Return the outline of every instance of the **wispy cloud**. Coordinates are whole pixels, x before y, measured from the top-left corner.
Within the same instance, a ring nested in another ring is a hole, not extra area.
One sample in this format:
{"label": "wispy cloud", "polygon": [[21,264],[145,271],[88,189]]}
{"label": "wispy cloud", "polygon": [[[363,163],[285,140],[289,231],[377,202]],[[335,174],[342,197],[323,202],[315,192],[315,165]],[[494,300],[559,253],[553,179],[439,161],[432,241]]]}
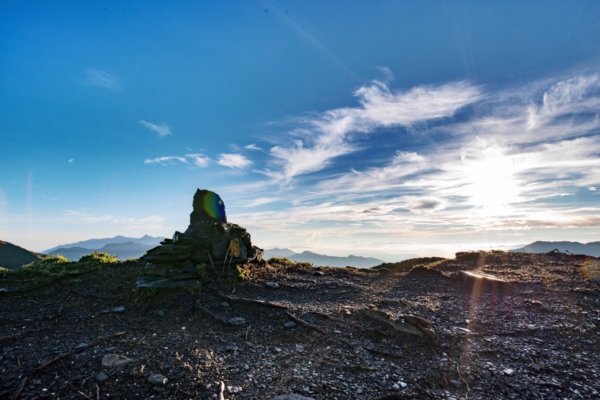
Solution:
{"label": "wispy cloud", "polygon": [[140,120],[139,123],[146,128],[155,133],[160,137],[167,136],[172,134],[172,130],[171,129],[168,125],[164,123],[156,124],[143,120]]}
{"label": "wispy cloud", "polygon": [[419,86],[406,91],[393,91],[384,83],[375,80],[370,84],[361,87],[354,93],[360,105],[330,110],[316,116],[306,118],[302,127],[293,130],[294,141],[288,146],[279,145],[270,149],[277,171],[266,171],[267,175],[279,181],[288,181],[297,176],[321,170],[327,166],[336,157],[353,152],[356,148],[351,139],[351,134],[368,134],[379,128],[398,126],[407,126],[424,121],[452,116],[461,108],[482,99],[481,89],[467,82],[455,82],[437,86]]}
{"label": "wispy cloud", "polygon": [[234,169],[243,169],[247,168],[252,165],[252,161],[243,155],[238,153],[223,153],[219,155],[217,163],[222,166]]}
{"label": "wispy cloud", "polygon": [[263,151],[265,150],[255,144],[249,144],[243,147],[247,150],[258,151]]}
{"label": "wispy cloud", "polygon": [[89,85],[98,87],[114,91],[117,91],[121,89],[121,85],[120,81],[118,77],[106,71],[98,69],[89,69],[85,71],[85,83]]}
{"label": "wispy cloud", "polygon": [[145,159],[143,164],[158,164],[162,166],[166,166],[178,164],[184,164],[189,166],[193,166],[201,168],[207,167],[210,162],[210,158],[202,154],[196,153],[191,153],[180,156],[162,156],[153,158]]}
{"label": "wispy cloud", "polygon": [[259,197],[244,203],[243,207],[255,207],[272,203],[281,200],[281,198],[277,197]]}
{"label": "wispy cloud", "polygon": [[[299,128],[291,131],[291,145],[274,146],[270,154],[281,171],[266,171],[275,180],[274,185],[257,191],[256,200],[271,197],[275,187],[279,202],[236,215],[251,228],[271,234],[271,238],[285,238],[285,242],[273,241],[273,245],[318,249],[364,249],[364,253],[407,252],[427,245],[429,255],[442,242],[446,248],[443,255],[462,248],[474,248],[479,243],[504,247],[511,243],[522,243],[538,235],[544,238],[593,238],[600,226],[600,207],[595,199],[600,183],[600,82],[597,73],[582,72],[565,77],[557,77],[520,86],[484,93],[481,88],[461,83],[474,92],[446,109],[442,107],[420,111],[428,103],[412,89],[402,93],[386,92],[380,84],[369,85],[376,95],[359,95],[360,106],[338,109],[305,118]],[[378,140],[356,140],[356,134],[369,135],[381,126],[411,126],[410,133],[400,141],[394,154]],[[345,170],[341,170],[334,157],[354,151],[359,144],[363,153],[344,158]],[[412,109],[415,115],[403,115],[402,99],[407,98],[421,105]],[[450,118],[461,104],[467,105],[477,101],[457,118]],[[442,118],[435,123],[417,124],[428,118]],[[376,157],[362,157],[369,149]],[[292,179],[295,185],[277,185]],[[388,107],[394,111],[380,112]],[[310,179],[302,175],[312,173]]]}

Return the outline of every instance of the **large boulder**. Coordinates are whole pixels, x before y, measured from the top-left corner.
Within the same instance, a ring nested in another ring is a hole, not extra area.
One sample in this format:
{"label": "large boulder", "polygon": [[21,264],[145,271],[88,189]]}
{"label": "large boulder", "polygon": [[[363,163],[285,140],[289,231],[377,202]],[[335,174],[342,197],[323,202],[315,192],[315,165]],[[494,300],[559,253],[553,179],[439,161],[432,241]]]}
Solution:
{"label": "large boulder", "polygon": [[[160,245],[148,251],[141,259],[146,262],[145,267],[146,276],[139,280],[138,286],[148,286],[148,282],[167,279],[171,281],[197,279],[207,267],[215,271],[226,271],[224,267],[247,262],[256,259],[260,260],[262,256],[262,250],[252,245],[250,234],[241,226],[227,222],[224,203],[219,195],[211,191],[198,189],[194,195],[193,204],[193,210],[190,216],[190,224],[184,232],[176,231],[171,239],[164,239]],[[169,286],[173,286],[173,282],[169,282]]]}

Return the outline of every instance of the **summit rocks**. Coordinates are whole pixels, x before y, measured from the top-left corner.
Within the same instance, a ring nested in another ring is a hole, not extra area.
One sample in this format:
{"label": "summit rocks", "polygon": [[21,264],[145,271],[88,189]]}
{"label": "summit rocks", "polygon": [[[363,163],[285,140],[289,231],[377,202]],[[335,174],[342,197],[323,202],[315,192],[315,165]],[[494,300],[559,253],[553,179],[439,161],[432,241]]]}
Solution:
{"label": "summit rocks", "polygon": [[193,284],[193,279],[198,279],[205,269],[210,266],[214,271],[218,266],[221,271],[225,265],[241,264],[249,261],[262,259],[262,250],[252,245],[250,234],[241,226],[227,222],[224,202],[217,193],[207,190],[197,189],[193,199],[193,210],[190,216],[190,224],[184,232],[176,231],[171,239],[164,239],[160,245],[148,251],[142,258],[145,263],[145,276],[138,280],[138,287],[144,287],[187,286]]}

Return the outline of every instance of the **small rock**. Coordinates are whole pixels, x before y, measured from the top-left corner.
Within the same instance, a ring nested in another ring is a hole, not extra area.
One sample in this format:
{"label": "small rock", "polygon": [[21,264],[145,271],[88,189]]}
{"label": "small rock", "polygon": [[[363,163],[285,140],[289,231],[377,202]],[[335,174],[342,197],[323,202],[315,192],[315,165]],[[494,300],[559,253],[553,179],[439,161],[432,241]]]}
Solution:
{"label": "small rock", "polygon": [[450,383],[456,388],[461,388],[462,386],[462,382],[458,380],[453,379],[449,381],[451,382]]}
{"label": "small rock", "polygon": [[231,345],[227,345],[225,348],[226,351],[235,352],[239,350],[238,346],[230,344]]}
{"label": "small rock", "polygon": [[275,282],[269,281],[264,284],[269,288],[274,289],[275,289],[279,288],[279,284]]}
{"label": "small rock", "polygon": [[226,322],[230,325],[235,326],[245,325],[246,324],[246,320],[244,318],[240,317],[232,317]]}
{"label": "small rock", "polygon": [[473,333],[473,331],[467,328],[459,327],[454,327],[455,333],[460,334],[462,334],[469,335]]}
{"label": "small rock", "polygon": [[400,389],[400,386],[396,383],[395,382],[392,386],[392,390],[397,391],[401,390]]}
{"label": "small rock", "polygon": [[156,374],[152,373],[154,374],[150,374],[148,378],[148,382],[153,385],[160,385],[160,386],[164,385],[168,382],[168,378],[160,374]]}
{"label": "small rock", "polygon": [[271,400],[315,400],[314,398],[310,397],[303,396],[298,394],[285,394],[283,395],[279,395],[272,398]]}
{"label": "small rock", "polygon": [[226,309],[232,308],[231,307],[231,306],[228,302],[224,301],[220,303],[220,307]]}
{"label": "small rock", "polygon": [[133,362],[134,360],[127,357],[115,354],[106,354],[102,359],[102,366],[106,368],[118,367],[129,363]]}
{"label": "small rock", "polygon": [[103,372],[98,372],[100,373],[96,374],[95,378],[97,382],[103,382],[107,380],[109,378],[107,374]]}
{"label": "small rock", "polygon": [[313,275],[316,276],[323,276],[326,274],[323,271],[317,270],[313,272]]}
{"label": "small rock", "polygon": [[505,375],[509,375],[510,376],[514,374],[514,370],[511,368],[507,368],[503,370],[503,372]]}
{"label": "small rock", "polygon": [[295,321],[293,321],[289,320],[291,321],[287,321],[284,323],[284,327],[290,329],[295,328],[297,325]]}
{"label": "small rock", "polygon": [[304,346],[300,344],[296,344],[295,346],[295,350],[298,352],[304,352]]}
{"label": "small rock", "polygon": [[239,393],[243,390],[242,387],[238,386],[227,386],[227,391],[230,393],[234,394]]}
{"label": "small rock", "polygon": [[123,313],[125,311],[125,307],[121,305],[122,306],[118,306],[111,309],[111,312],[116,313]]}

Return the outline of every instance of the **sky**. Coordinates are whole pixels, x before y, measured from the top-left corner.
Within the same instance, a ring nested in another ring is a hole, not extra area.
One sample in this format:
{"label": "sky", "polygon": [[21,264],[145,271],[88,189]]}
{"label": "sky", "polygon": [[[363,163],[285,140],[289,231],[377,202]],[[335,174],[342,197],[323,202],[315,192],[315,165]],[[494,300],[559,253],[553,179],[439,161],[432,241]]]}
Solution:
{"label": "sky", "polygon": [[0,16],[0,239],[37,251],[83,239],[116,236],[169,235],[187,227],[195,188],[213,189],[224,199],[229,221],[247,228],[259,248],[284,247],[336,255],[366,255],[391,261],[414,256],[450,255],[462,249],[507,249],[537,240],[600,241],[600,1],[250,1],[199,1],[4,2]]}

